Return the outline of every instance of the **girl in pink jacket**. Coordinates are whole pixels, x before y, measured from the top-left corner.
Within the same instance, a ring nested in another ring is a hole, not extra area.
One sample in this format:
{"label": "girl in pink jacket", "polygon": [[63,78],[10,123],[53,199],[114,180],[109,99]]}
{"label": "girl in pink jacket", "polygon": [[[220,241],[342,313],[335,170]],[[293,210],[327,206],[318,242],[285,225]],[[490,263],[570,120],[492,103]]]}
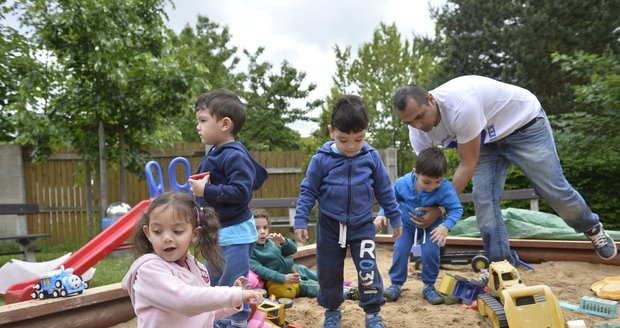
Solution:
{"label": "girl in pink jacket", "polygon": [[241,277],[237,280],[234,287],[221,286],[210,287],[208,271],[195,257],[188,253],[189,246],[195,243],[194,253],[200,252],[211,266],[217,271],[221,270],[223,262],[218,245],[218,234],[219,224],[215,212],[210,208],[198,208],[191,197],[182,192],[168,192],[160,194],[151,204],[136,228],[134,239],[135,260],[122,282],[122,287],[128,290],[138,321],[138,327],[213,327],[214,320],[226,317],[240,310],[243,302],[253,298],[260,302],[261,296],[259,292],[241,288],[245,278]]}

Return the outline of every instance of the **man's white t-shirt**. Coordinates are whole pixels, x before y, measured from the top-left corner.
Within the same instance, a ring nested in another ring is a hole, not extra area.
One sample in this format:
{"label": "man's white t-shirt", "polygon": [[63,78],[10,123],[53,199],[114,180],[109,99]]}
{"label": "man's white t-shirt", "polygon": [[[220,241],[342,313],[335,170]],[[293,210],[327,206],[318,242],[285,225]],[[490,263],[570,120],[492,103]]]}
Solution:
{"label": "man's white t-shirt", "polygon": [[536,117],[541,114],[541,105],[537,98],[528,90],[485,77],[469,75],[453,79],[430,91],[438,105],[441,118],[439,124],[427,133],[409,126],[409,135],[411,144],[416,154],[429,147],[439,145],[446,147],[455,147],[459,143],[467,143],[481,133],[481,144],[490,143],[504,138]]}

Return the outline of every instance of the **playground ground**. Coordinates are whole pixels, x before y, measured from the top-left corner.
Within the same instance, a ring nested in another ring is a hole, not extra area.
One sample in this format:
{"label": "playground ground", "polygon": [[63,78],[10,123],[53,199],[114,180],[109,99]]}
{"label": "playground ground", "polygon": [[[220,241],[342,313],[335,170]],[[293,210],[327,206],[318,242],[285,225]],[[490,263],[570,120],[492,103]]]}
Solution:
{"label": "playground ground", "polygon": [[[396,302],[386,303],[381,312],[386,327],[393,328],[424,327],[491,327],[475,310],[464,308],[461,304],[432,306],[423,299],[421,293],[422,283],[419,279],[411,275],[403,287],[402,297]],[[521,266],[517,267],[524,284],[530,286],[542,284],[549,286],[558,299],[578,305],[582,296],[593,295],[590,289],[591,284],[609,276],[620,276],[619,266],[578,262],[546,262],[533,265],[536,271],[530,271]],[[321,327],[324,310],[317,304],[316,299],[298,298],[291,309],[287,310],[287,321],[307,328]],[[353,301],[346,301],[342,307],[343,315],[342,328],[357,328],[364,327],[363,310]],[[598,324],[608,323],[611,327],[620,327],[620,318],[610,319],[567,310],[563,310],[565,320],[584,320],[588,328]],[[386,287],[389,283],[388,271],[391,263],[391,251],[386,247],[379,247],[377,252],[378,262]],[[442,268],[442,272],[447,272],[474,279],[477,275],[469,266],[450,265]],[[345,279],[356,282],[356,271],[349,258],[345,263]],[[114,328],[134,328],[138,326],[135,317],[133,320],[114,326]]]}

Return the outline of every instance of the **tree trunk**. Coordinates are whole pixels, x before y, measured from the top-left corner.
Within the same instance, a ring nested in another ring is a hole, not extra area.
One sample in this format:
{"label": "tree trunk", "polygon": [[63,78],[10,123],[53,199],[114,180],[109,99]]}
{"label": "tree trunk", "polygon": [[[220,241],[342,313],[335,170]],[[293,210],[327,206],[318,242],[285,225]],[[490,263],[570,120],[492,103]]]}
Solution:
{"label": "tree trunk", "polygon": [[85,170],[86,197],[87,217],[87,231],[89,239],[95,236],[94,224],[93,205],[93,194],[92,185],[91,168],[91,164],[88,160],[84,160]]}
{"label": "tree trunk", "polygon": [[125,204],[127,202],[126,189],[127,189],[126,184],[126,178],[125,159],[125,146],[124,131],[121,129],[119,137],[119,143],[120,161],[119,165],[120,181],[121,201]]}
{"label": "tree trunk", "polygon": [[105,148],[105,133],[102,119],[99,119],[98,124],[98,139],[99,161],[99,173],[100,207],[100,216],[102,219],[105,215],[108,204],[107,195],[106,171]]}

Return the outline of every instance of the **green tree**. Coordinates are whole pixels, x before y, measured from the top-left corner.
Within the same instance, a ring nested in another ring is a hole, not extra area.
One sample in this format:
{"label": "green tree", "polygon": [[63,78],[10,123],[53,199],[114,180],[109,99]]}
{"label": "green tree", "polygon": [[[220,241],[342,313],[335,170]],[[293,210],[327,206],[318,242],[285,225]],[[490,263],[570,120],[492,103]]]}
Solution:
{"label": "green tree", "polygon": [[259,151],[293,150],[299,149],[300,141],[300,134],[287,125],[296,121],[311,120],[308,114],[323,103],[319,100],[309,100],[302,104],[302,100],[307,99],[316,86],[312,83],[305,87],[304,82],[306,74],[297,70],[286,61],[282,62],[278,72],[273,72],[273,65],[268,62],[261,62],[259,58],[265,49],[261,47],[254,53],[243,50],[249,61],[247,72],[245,76],[245,88],[238,94],[245,100],[248,114],[244,127],[237,138],[250,150]]}
{"label": "green tree", "polygon": [[194,93],[187,100],[184,108],[188,109],[177,116],[177,123],[181,130],[183,141],[197,142],[196,123],[193,104],[200,93],[215,88],[224,88],[235,91],[242,90],[244,74],[238,71],[237,66],[240,60],[237,54],[238,48],[229,44],[232,36],[229,31],[228,27],[222,27],[205,16],[198,15],[196,27],[186,26],[179,34],[172,36],[172,43],[177,47],[186,47],[189,60],[197,65],[202,65],[204,74],[202,84],[193,89]]}
{"label": "green tree", "polygon": [[448,0],[446,4],[434,11],[438,31],[437,47],[441,60],[441,69],[436,81],[441,82],[460,75],[474,74],[486,76],[525,87],[537,95],[548,113],[563,113],[575,110],[574,105],[566,100],[573,98],[571,85],[584,82],[578,77],[564,73],[558,65],[552,62],[550,56],[552,52],[570,53],[576,50],[582,50],[594,54],[600,54],[608,50],[618,54],[620,45],[617,41],[620,22],[620,2],[603,0],[590,1],[572,0],[531,1],[527,0],[508,1],[466,0]]}
{"label": "green tree", "polygon": [[[49,92],[49,101],[39,109],[54,128],[52,132],[61,137],[65,144],[75,149],[85,161],[86,173],[90,172],[91,163],[96,161],[101,213],[107,206],[107,195],[105,181],[107,162],[121,161],[121,165],[135,172],[142,171],[142,166],[150,148],[163,145],[179,139],[180,135],[173,118],[180,112],[193,86],[199,84],[196,80],[204,76],[202,67],[186,60],[187,48],[170,47],[168,32],[164,24],[163,0],[132,1],[118,0],[94,1],[70,0],[66,1],[34,0],[23,2],[24,15],[21,22],[32,29],[35,48],[45,50],[64,78],[56,80]],[[21,140],[35,149],[41,146],[35,142],[43,137],[36,131],[20,131]],[[91,181],[87,173],[86,181]]]}
{"label": "green tree", "polygon": [[609,229],[620,230],[620,198],[616,189],[620,182],[618,174],[620,170],[620,110],[620,55],[608,53],[603,55],[590,54],[580,51],[570,55],[554,53],[553,61],[561,65],[563,71],[587,82],[574,86],[575,100],[581,110],[573,113],[562,114],[552,120],[558,152],[562,160],[565,175],[587,200],[593,211],[597,213]]}
{"label": "green tree", "polygon": [[320,118],[320,130],[314,136],[326,140],[327,136],[325,128],[329,122],[332,102],[339,94],[350,93],[359,94],[366,102],[369,108],[370,118],[370,124],[368,134],[368,142],[376,148],[398,147],[399,169],[406,171],[411,170],[413,154],[409,140],[407,126],[401,123],[399,118],[393,107],[391,99],[397,88],[410,84],[418,84],[422,86],[427,86],[435,71],[436,64],[430,41],[414,35],[411,39],[404,39],[398,31],[394,24],[388,25],[383,23],[374,31],[372,41],[363,43],[357,51],[357,56],[352,56],[350,47],[342,48],[336,45],[335,50],[337,65],[337,71],[333,78],[334,85],[331,96],[326,99],[326,105]]}

